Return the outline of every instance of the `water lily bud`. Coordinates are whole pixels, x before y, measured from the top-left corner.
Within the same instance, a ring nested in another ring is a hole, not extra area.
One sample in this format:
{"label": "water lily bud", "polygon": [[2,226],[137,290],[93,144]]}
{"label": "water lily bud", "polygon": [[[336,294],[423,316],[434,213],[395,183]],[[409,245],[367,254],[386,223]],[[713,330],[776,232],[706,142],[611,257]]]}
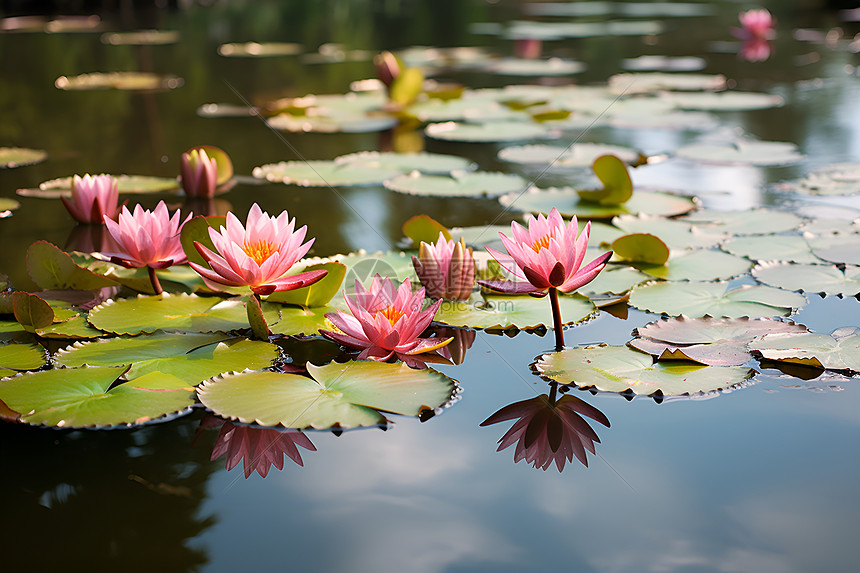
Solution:
{"label": "water lily bud", "polygon": [[104,217],[115,219],[118,212],[118,180],[110,175],[103,175],[92,176],[85,174],[84,178],[74,174],[71,186],[71,198],[60,197],[69,212],[78,222],[88,224],[102,224]]}
{"label": "water lily bud", "polygon": [[390,52],[384,51],[374,57],[373,62],[376,69],[377,77],[386,87],[390,88],[396,78],[400,75],[401,69],[396,56]]}
{"label": "water lily bud", "polygon": [[428,296],[435,299],[468,300],[475,285],[475,267],[472,249],[464,246],[463,241],[446,240],[440,231],[438,241],[433,245],[421,241],[418,257],[412,257],[414,267],[417,275]]}
{"label": "water lily bud", "polygon": [[182,154],[180,160],[181,184],[187,196],[209,198],[214,195],[217,183],[218,166],[215,158],[210,158],[202,147],[196,147]]}

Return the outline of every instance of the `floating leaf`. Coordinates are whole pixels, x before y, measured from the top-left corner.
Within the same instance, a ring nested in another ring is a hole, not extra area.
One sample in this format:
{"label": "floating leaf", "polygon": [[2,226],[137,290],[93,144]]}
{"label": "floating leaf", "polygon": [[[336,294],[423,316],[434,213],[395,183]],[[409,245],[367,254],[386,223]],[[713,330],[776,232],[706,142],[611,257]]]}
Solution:
{"label": "floating leaf", "polygon": [[193,262],[202,266],[208,267],[206,260],[202,257],[194,246],[194,242],[198,242],[212,251],[217,252],[209,233],[210,227],[219,232],[221,227],[226,226],[226,217],[218,216],[207,217],[201,216],[196,216],[184,224],[181,229],[180,239],[183,249],[188,261]]}
{"label": "floating leaf", "polygon": [[821,261],[811,252],[809,245],[802,237],[795,235],[772,235],[767,235],[740,237],[727,241],[721,245],[721,249],[738,256],[743,256],[755,261],[785,261],[799,263],[813,263]]}
{"label": "floating leaf", "polygon": [[713,247],[726,238],[727,234],[716,231],[704,230],[690,223],[673,219],[668,219],[664,217],[646,216],[621,215],[611,220],[614,226],[629,234],[638,233],[647,233],[657,236],[671,249],[680,250]]}
{"label": "floating leaf", "polygon": [[421,241],[431,244],[435,244],[438,239],[440,232],[445,239],[450,241],[452,237],[451,233],[446,228],[433,218],[423,214],[414,216],[407,220],[402,227],[405,236],[411,239],[413,246],[420,245]]}
{"label": "floating leaf", "polygon": [[339,291],[343,283],[347,268],[342,262],[332,262],[304,265],[300,261],[290,269],[290,275],[313,270],[327,270],[326,276],[312,285],[288,291],[282,291],[273,293],[266,298],[267,302],[297,305],[308,307],[316,307],[325,306]]}
{"label": "floating leaf", "polygon": [[750,344],[749,348],[768,360],[783,361],[832,370],[848,370],[854,372],[860,371],[860,334],[855,326],[835,330],[832,335],[813,333],[774,333],[768,334]]}
{"label": "floating leaf", "polygon": [[792,213],[768,209],[752,209],[744,211],[728,211],[698,210],[685,216],[682,220],[688,222],[696,224],[709,231],[728,233],[738,235],[767,235],[794,230],[803,222],[802,218]]}
{"label": "floating leaf", "polygon": [[745,285],[735,288],[730,288],[727,282],[660,282],[635,287],[630,295],[629,304],[641,310],[675,316],[684,315],[695,318],[707,316],[733,318],[787,316],[793,309],[803,307],[807,302],[805,296],[784,290],[758,285]]}
{"label": "floating leaf", "polygon": [[653,93],[665,91],[698,91],[707,90],[714,91],[724,89],[726,85],[726,78],[722,75],[716,75],[685,73],[671,73],[649,72],[647,73],[623,73],[614,75],[609,78],[609,87],[616,93],[632,94]]}
{"label": "floating leaf", "polygon": [[[118,182],[118,189],[120,194],[156,194],[178,192],[180,188],[179,181],[175,178],[156,177],[137,175],[114,175]],[[71,187],[72,177],[62,177],[40,183],[38,189],[17,189],[18,195],[29,197],[48,198],[71,197]]]}
{"label": "floating leaf", "polygon": [[780,166],[793,164],[801,161],[804,157],[793,143],[737,140],[731,143],[695,143],[679,148],[676,152],[676,156],[708,163],[766,166]]}
{"label": "floating leaf", "polygon": [[288,113],[283,113],[267,119],[267,125],[274,129],[302,133],[314,132],[319,133],[368,133],[388,130],[398,125],[398,118],[387,115],[372,116],[360,111],[340,112],[333,116],[320,115],[316,116],[304,115],[305,114],[295,116]]}
{"label": "floating leaf", "polygon": [[[808,239],[808,244],[815,256],[826,261],[841,264],[860,265],[860,249],[857,248],[860,241],[860,235],[854,234],[844,236],[822,237]],[[796,262],[817,262],[813,256],[812,260],[804,261],[793,261]]]}
{"label": "floating leaf", "polygon": [[693,251],[684,251],[673,254],[665,265],[652,265],[639,263],[635,265],[638,269],[654,277],[670,281],[705,281],[734,278],[747,272],[751,266],[751,261],[716,250],[695,250]]}
{"label": "floating leaf", "polygon": [[253,176],[261,179],[304,187],[339,187],[350,186],[379,185],[385,180],[402,174],[398,169],[374,168],[359,165],[353,165],[349,163],[339,164],[332,161],[286,161],[274,164],[269,164],[254,168]]}
{"label": "floating leaf", "polygon": [[665,193],[638,191],[623,205],[601,205],[581,200],[577,191],[571,188],[550,188],[545,191],[532,186],[526,193],[511,193],[500,197],[499,201],[503,206],[520,211],[535,213],[549,213],[554,206],[563,216],[570,217],[607,219],[622,214],[645,214],[665,216],[681,215],[690,211],[696,207],[695,199]]}
{"label": "floating leaf", "polygon": [[703,58],[695,57],[674,57],[659,55],[645,55],[634,58],[625,58],[621,63],[622,68],[627,70],[640,72],[647,71],[681,71],[688,72],[701,70],[706,66],[706,62]]}
{"label": "floating leaf", "polygon": [[638,285],[653,278],[631,267],[621,266],[608,266],[598,274],[598,276],[592,281],[577,291],[589,296],[606,294],[610,293],[615,294],[623,294]]}
{"label": "floating leaf", "polygon": [[71,319],[61,322],[57,322],[37,330],[36,332],[41,338],[58,339],[92,339],[101,337],[105,335],[103,331],[93,328],[84,316],[79,315]]}
{"label": "floating leaf", "polygon": [[732,111],[765,109],[779,107],[785,102],[781,96],[761,93],[732,91],[725,91],[716,93],[664,93],[659,96],[667,100],[680,109],[702,111]]}
{"label": "floating leaf", "polygon": [[620,237],[612,242],[612,249],[617,257],[628,261],[662,265],[668,261],[670,252],[669,249],[661,239],[651,234],[645,233],[635,233]]}
{"label": "floating leaf", "polygon": [[281,308],[281,320],[270,327],[273,333],[288,336],[310,336],[318,334],[320,329],[326,329],[331,330],[332,326],[326,318],[326,314],[340,310],[345,310],[345,303],[342,296],[338,295],[335,299],[339,305],[338,307],[330,305],[310,307],[288,305]]}
{"label": "floating leaf", "polygon": [[747,349],[747,344],[756,338],[773,332],[790,332],[795,333],[808,332],[806,327],[792,322],[768,319],[717,319],[709,318],[693,319],[682,317],[655,321],[643,327],[636,328],[633,333],[635,337],[627,344],[636,349],[648,353],[659,359],[686,359],[713,366],[741,366],[752,358]]}
{"label": "floating leaf", "polygon": [[378,410],[416,417],[424,411],[434,411],[454,399],[457,389],[455,381],[432,369],[414,370],[401,363],[392,364],[369,361],[351,361],[342,364],[334,362],[321,366],[306,364],[311,377],[271,372],[248,372],[222,376],[204,383],[198,390],[200,401],[208,408],[220,416],[249,423],[254,422],[266,426],[283,426],[293,428],[349,428],[384,424],[387,420]]}
{"label": "floating leaf", "polygon": [[115,45],[165,45],[179,42],[181,34],[177,31],[163,30],[142,30],[131,32],[114,32],[102,34],[101,39],[102,44]]}
{"label": "floating leaf", "polygon": [[113,89],[129,91],[156,91],[173,89],[181,87],[184,83],[184,79],[170,75],[161,75],[144,72],[115,72],[107,73],[96,72],[72,76],[60,76],[55,82],[55,87],[62,90],[92,90]]}
{"label": "floating leaf", "polygon": [[0,168],[12,168],[35,164],[45,160],[47,156],[46,152],[42,150],[13,147],[0,147]]}
{"label": "floating leaf", "polygon": [[[553,325],[550,301],[527,296],[509,296],[487,295],[483,301],[443,301],[434,318],[435,322],[455,326],[499,330],[513,329],[530,330]],[[559,296],[562,319],[566,325],[580,322],[591,316],[596,310],[594,305],[588,298],[581,295]]]}
{"label": "floating leaf", "polygon": [[628,201],[633,196],[633,185],[626,165],[618,157],[611,155],[603,155],[594,160],[592,167],[596,175],[603,185],[603,189],[597,190],[577,190],[581,200],[595,202],[601,205],[620,205]]}
{"label": "floating leaf", "polygon": [[0,198],[0,218],[5,218],[11,215],[11,211],[18,209],[20,207],[20,203],[13,199],[4,198]]}
{"label": "floating leaf", "polygon": [[36,295],[21,291],[12,293],[12,301],[13,311],[16,319],[28,332],[32,332],[50,325],[54,322],[54,311],[48,303]]}
{"label": "floating leaf", "polygon": [[155,372],[113,387],[114,382],[125,372],[126,367],[86,367],[73,369],[56,369],[43,372],[27,373],[0,382],[0,399],[12,410],[21,414],[20,420],[30,424],[70,428],[100,426],[135,425],[188,409],[194,403],[194,390],[186,382],[171,375]]}
{"label": "floating leaf", "polygon": [[529,182],[517,175],[491,172],[456,172],[449,176],[424,175],[417,172],[407,175],[401,175],[384,182],[385,187],[391,190],[407,194],[443,197],[497,197],[506,193],[525,190]]}
{"label": "floating leaf", "polygon": [[558,58],[540,59],[518,58],[504,58],[491,62],[487,67],[488,72],[504,75],[547,77],[578,74],[584,72],[587,67],[583,62]]}
{"label": "floating leaf", "polygon": [[472,142],[499,142],[516,141],[547,137],[551,135],[550,129],[539,123],[522,121],[500,121],[489,123],[476,123],[472,124],[451,122],[429,124],[425,129],[425,134],[431,138],[449,141]]}
{"label": "floating leaf", "polygon": [[260,57],[289,56],[301,54],[303,52],[303,48],[300,44],[280,42],[248,42],[246,43],[228,43],[220,45],[217,50],[219,55],[227,57]]}
{"label": "floating leaf", "polygon": [[413,153],[405,153],[366,151],[340,156],[334,159],[335,164],[339,165],[344,164],[372,169],[397,170],[406,173],[414,171],[432,175],[437,174],[449,174],[454,171],[472,171],[478,166],[470,160],[459,156],[423,152]]}
{"label": "floating leaf", "polygon": [[639,152],[629,148],[611,145],[591,143],[575,143],[567,147],[540,144],[532,145],[509,146],[502,149],[497,153],[500,160],[516,163],[534,165],[545,165],[555,168],[588,167],[592,165],[597,158],[603,155],[612,154],[629,164],[637,162],[640,157]]}
{"label": "floating leaf", "polygon": [[860,163],[838,163],[813,171],[797,181],[783,182],[776,189],[809,195],[831,196],[850,195],[860,193]]}
{"label": "floating leaf", "polygon": [[[244,303],[237,300],[225,300],[215,297],[201,297],[185,294],[171,295],[165,294],[161,296],[139,296],[133,299],[110,300],[93,309],[89,315],[89,322],[101,330],[122,334],[152,333],[159,329],[183,332],[224,332],[247,329],[249,326]],[[279,320],[277,306],[266,304],[264,308],[265,317],[270,326]]]}
{"label": "floating leaf", "polygon": [[654,363],[650,355],[625,347],[600,345],[595,347],[573,348],[542,355],[533,366],[543,377],[565,384],[574,384],[581,388],[593,388],[603,391],[652,396],[686,396],[724,390],[740,385],[754,374],[754,370],[741,367],[713,367],[682,361],[659,362]]}
{"label": "floating leaf", "polygon": [[759,281],[769,285],[789,290],[832,295],[854,296],[860,293],[860,267],[848,265],[843,270],[833,265],[816,265],[773,263],[762,263],[755,267],[752,272],[753,276]]}
{"label": "floating leaf", "polygon": [[231,337],[225,334],[182,334],[158,332],[151,335],[113,338],[94,342],[79,343],[59,351],[54,359],[55,363],[65,367],[132,365],[125,377],[131,380],[152,372],[160,372],[182,379],[187,386],[193,386],[204,380],[225,372],[262,369],[270,367],[279,355],[278,347],[271,343]]}
{"label": "floating leaf", "polygon": [[111,286],[116,286],[117,282],[79,266],[74,262],[70,256],[54,245],[45,241],[37,241],[30,246],[27,251],[27,269],[30,276],[39,287],[46,290],[59,289],[93,290]]}
{"label": "floating leaf", "polygon": [[30,370],[36,370],[47,364],[47,355],[45,350],[41,345],[34,343],[27,344],[15,343],[4,343],[0,345],[0,378],[4,377],[11,376],[18,372]]}

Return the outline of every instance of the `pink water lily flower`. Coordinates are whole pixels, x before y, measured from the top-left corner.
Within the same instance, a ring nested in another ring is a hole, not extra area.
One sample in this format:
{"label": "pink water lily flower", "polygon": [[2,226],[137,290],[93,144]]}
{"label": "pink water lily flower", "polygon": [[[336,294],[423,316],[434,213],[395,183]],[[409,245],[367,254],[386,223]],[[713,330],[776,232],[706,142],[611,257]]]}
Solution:
{"label": "pink water lily flower", "polygon": [[82,177],[73,175],[71,186],[71,198],[63,196],[61,200],[74,219],[80,223],[101,225],[105,216],[115,220],[119,209],[118,204],[118,182],[116,178],[105,174],[93,176],[86,174]]}
{"label": "pink water lily flower", "polygon": [[734,34],[744,40],[754,39],[766,40],[774,38],[775,20],[767,9],[752,9],[747,11],[739,13],[738,17],[741,25],[741,29],[735,29]]}
{"label": "pink water lily flower", "polygon": [[171,217],[164,201],[160,201],[153,211],[147,210],[137,203],[132,214],[124,205],[116,222],[105,215],[103,220],[112,237],[118,245],[115,252],[103,252],[102,254],[111,258],[112,262],[131,268],[148,267],[154,269],[162,269],[174,265],[183,263],[187,260],[180,241],[180,229],[191,217],[190,212],[183,221],[179,210]]}
{"label": "pink water lily flower", "polygon": [[413,265],[417,275],[428,296],[435,299],[464,300],[469,299],[475,284],[475,265],[471,247],[467,248],[462,241],[446,240],[441,230],[436,244],[421,241],[418,256],[412,256]]}
{"label": "pink water lily flower", "polygon": [[338,331],[320,330],[322,334],[349,348],[363,349],[357,358],[384,361],[396,356],[411,365],[422,366],[409,358],[415,355],[433,351],[447,345],[453,339],[419,338],[420,334],[430,325],[442,301],[438,300],[422,310],[426,289],[421,288],[413,292],[410,280],[406,279],[398,286],[389,278],[377,275],[373,278],[369,291],[356,279],[356,293],[352,296],[344,294],[350,313],[340,311],[326,314],[326,318],[336,327]]}
{"label": "pink water lily flower", "polygon": [[[528,221],[528,229],[513,221],[511,225],[513,240],[500,232],[501,239],[510,257],[490,247],[486,248],[498,262],[515,276],[528,282],[502,281],[481,281],[482,286],[508,293],[528,293],[542,296],[550,288],[566,293],[573,291],[593,280],[603,268],[612,255],[611,250],[582,267],[590,231],[590,221],[579,234],[575,215],[567,226],[557,209],[553,208],[548,217],[540,215],[536,218],[532,215]],[[516,266],[509,264],[512,258]]]}
{"label": "pink water lily flower", "polygon": [[267,295],[277,291],[291,290],[316,283],[328,273],[323,269],[285,276],[292,266],[308,252],[314,242],[313,238],[303,244],[307,229],[306,225],[295,231],[295,218],[289,219],[287,211],[283,211],[278,217],[271,217],[256,204],[251,207],[245,227],[232,212],[226,215],[226,227],[222,226],[219,231],[209,227],[209,234],[217,253],[198,242],[194,242],[195,247],[208,264],[210,269],[190,261],[189,265],[208,282],[228,286],[248,286],[256,295]]}
{"label": "pink water lily flower", "polygon": [[196,147],[181,155],[180,162],[181,183],[187,197],[197,197],[210,198],[214,196],[217,183],[218,168],[216,159],[208,156],[204,148]]}
{"label": "pink water lily flower", "polygon": [[557,400],[546,395],[543,395],[511,404],[501,409],[479,425],[486,426],[513,419],[517,420],[499,441],[498,452],[515,444],[514,463],[523,460],[545,471],[554,461],[560,473],[568,460],[572,462],[574,455],[583,465],[588,466],[587,452],[595,453],[595,443],[600,443],[599,437],[581,415],[587,416],[609,428],[610,423],[607,417],[593,406],[574,396],[566,395]]}

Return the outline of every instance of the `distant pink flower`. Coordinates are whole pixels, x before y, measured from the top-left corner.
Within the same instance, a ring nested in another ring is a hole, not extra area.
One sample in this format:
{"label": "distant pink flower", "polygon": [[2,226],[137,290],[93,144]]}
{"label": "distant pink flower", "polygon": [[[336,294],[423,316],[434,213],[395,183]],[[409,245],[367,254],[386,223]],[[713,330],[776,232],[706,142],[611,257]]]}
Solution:
{"label": "distant pink flower", "polygon": [[306,234],[306,225],[295,231],[295,218],[289,220],[287,211],[283,211],[278,217],[271,217],[255,203],[251,208],[247,218],[247,225],[243,226],[232,212],[226,215],[226,227],[222,226],[219,231],[209,227],[209,234],[218,253],[195,241],[195,247],[208,264],[210,269],[191,262],[190,266],[207,281],[226,286],[248,286],[256,295],[267,295],[277,291],[290,290],[313,284],[324,277],[328,271],[318,270],[285,276],[292,266],[308,252],[315,239],[302,244]]}
{"label": "distant pink flower", "polygon": [[187,260],[180,241],[180,227],[191,218],[190,212],[183,222],[179,210],[171,217],[164,202],[160,201],[153,211],[145,210],[140,204],[136,205],[132,214],[124,205],[116,223],[105,215],[103,219],[108,230],[117,244],[117,249],[112,252],[102,252],[103,255],[111,258],[112,262],[131,268],[148,267],[152,269],[162,269],[174,265],[183,263]]}
{"label": "distant pink flower", "polygon": [[203,147],[195,147],[181,155],[180,162],[181,183],[187,197],[195,197],[210,198],[214,195],[217,183],[218,166],[215,158],[210,158]]}
{"label": "distant pink flower", "polygon": [[446,240],[441,231],[435,244],[429,244],[422,241],[420,244],[418,257],[412,256],[413,265],[417,275],[428,297],[436,299],[463,300],[468,300],[475,285],[475,265],[471,247],[467,248],[462,241]]}
{"label": "distant pink flower", "polygon": [[316,448],[305,434],[298,430],[281,430],[240,426],[225,421],[222,426],[211,455],[212,461],[226,454],[226,467],[228,471],[232,469],[244,458],[244,473],[246,479],[256,470],[263,479],[267,476],[270,466],[275,466],[279,471],[284,468],[285,455],[302,467],[303,461],[297,446],[300,446],[310,451],[316,451]]}
{"label": "distant pink flower", "polygon": [[735,29],[734,32],[740,39],[747,40],[755,38],[763,40],[773,39],[774,35],[775,20],[767,9],[754,9],[739,13],[738,17],[741,25],[741,29]]}
{"label": "distant pink flower", "polygon": [[586,450],[595,454],[594,442],[600,443],[600,439],[581,415],[587,416],[606,426],[610,426],[608,418],[601,412],[577,397],[566,395],[553,402],[546,394],[512,404],[501,409],[479,425],[486,426],[508,420],[517,420],[499,441],[498,452],[516,443],[514,462],[522,460],[545,471],[554,461],[560,473],[568,460],[572,462],[574,455],[583,465],[588,466]]}
{"label": "distant pink flower", "polygon": [[91,176],[87,174],[83,177],[74,174],[71,185],[71,198],[63,196],[61,199],[66,208],[76,221],[86,224],[92,223],[101,225],[105,216],[115,220],[118,210],[118,180],[110,175],[101,175]]}
{"label": "distant pink flower", "polygon": [[[593,280],[603,268],[612,254],[611,250],[582,267],[590,231],[590,221],[579,235],[576,216],[566,225],[557,209],[553,208],[548,218],[540,215],[536,218],[532,215],[528,221],[528,229],[513,221],[511,225],[513,240],[499,233],[510,258],[490,247],[486,248],[498,262],[515,276],[528,282],[500,281],[483,281],[479,283],[492,289],[508,293],[524,293],[542,295],[552,288],[565,293],[573,291]],[[515,266],[509,264],[512,257]]]}
{"label": "distant pink flower", "polygon": [[351,314],[341,311],[325,314],[327,318],[339,331],[319,330],[322,334],[348,347],[363,349],[357,358],[384,361],[396,356],[410,364],[421,365],[409,360],[411,356],[436,350],[447,344],[453,339],[419,338],[420,334],[430,325],[442,301],[438,300],[422,311],[425,294],[424,287],[413,293],[409,278],[397,287],[390,278],[377,276],[373,278],[369,291],[356,279],[356,293],[352,296],[344,295]]}

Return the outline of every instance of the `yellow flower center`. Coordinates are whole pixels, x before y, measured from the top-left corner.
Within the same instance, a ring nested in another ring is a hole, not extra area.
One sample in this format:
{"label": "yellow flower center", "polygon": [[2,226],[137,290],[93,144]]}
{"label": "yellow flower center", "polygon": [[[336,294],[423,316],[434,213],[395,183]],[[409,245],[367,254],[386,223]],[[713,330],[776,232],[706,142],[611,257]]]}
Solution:
{"label": "yellow flower center", "polygon": [[267,241],[261,241],[263,240],[249,244],[245,244],[241,249],[260,266],[278,250],[278,246]]}
{"label": "yellow flower center", "polygon": [[389,321],[392,326],[402,317],[405,313],[397,309],[392,306],[390,306],[376,312],[377,315],[381,314],[383,316]]}
{"label": "yellow flower center", "polygon": [[541,248],[548,248],[550,243],[550,239],[555,238],[555,228],[549,234],[545,235],[539,239],[534,242],[531,247],[536,253],[540,252]]}

